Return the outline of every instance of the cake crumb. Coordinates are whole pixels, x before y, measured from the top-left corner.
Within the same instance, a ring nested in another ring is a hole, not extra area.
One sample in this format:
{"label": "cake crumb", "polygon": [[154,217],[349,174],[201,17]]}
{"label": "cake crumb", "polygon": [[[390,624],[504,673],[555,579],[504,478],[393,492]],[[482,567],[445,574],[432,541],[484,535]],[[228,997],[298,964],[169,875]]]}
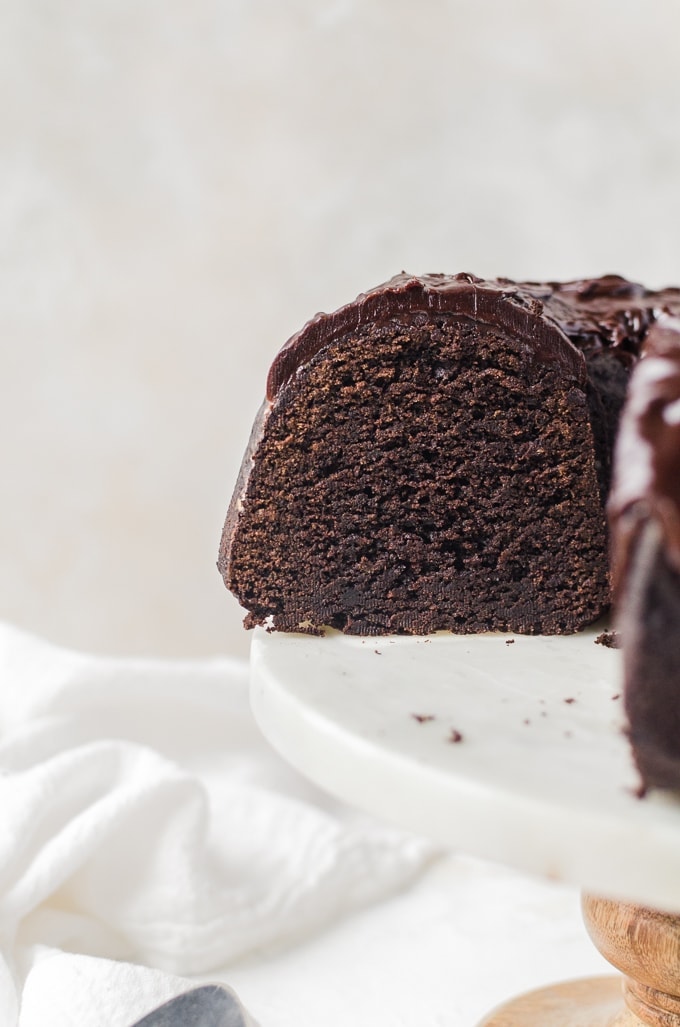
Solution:
{"label": "cake crumb", "polygon": [[621,647],[620,637],[617,632],[607,630],[598,635],[595,640],[595,644],[601,645],[607,648],[616,649]]}
{"label": "cake crumb", "polygon": [[564,699],[565,704],[572,704],[576,702],[576,698],[570,697]]}
{"label": "cake crumb", "polygon": [[375,649],[374,652],[377,655],[382,655],[382,654],[379,650]]}
{"label": "cake crumb", "polygon": [[620,693],[616,693],[611,697],[612,701],[616,701],[620,699],[621,698],[621,694]]}
{"label": "cake crumb", "polygon": [[435,719],[434,715],[412,713],[411,716],[419,723],[424,723],[432,721]]}
{"label": "cake crumb", "polygon": [[463,741],[463,736],[461,732],[456,729],[451,729],[448,740],[450,743],[455,744],[459,743]]}
{"label": "cake crumb", "polygon": [[506,645],[511,645],[515,643],[515,639],[513,638],[509,638],[511,639],[506,639],[505,642]]}

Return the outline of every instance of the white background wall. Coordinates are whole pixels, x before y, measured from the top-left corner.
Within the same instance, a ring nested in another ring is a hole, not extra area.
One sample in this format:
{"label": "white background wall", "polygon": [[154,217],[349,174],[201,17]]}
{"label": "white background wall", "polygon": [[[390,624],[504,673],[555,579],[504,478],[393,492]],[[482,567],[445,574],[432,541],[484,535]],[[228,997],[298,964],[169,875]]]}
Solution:
{"label": "white background wall", "polygon": [[0,14],[0,615],[63,644],[96,651],[184,656],[247,650],[239,608],[224,589],[214,566],[221,525],[270,360],[286,338],[319,309],[331,309],[401,269],[535,277],[573,277],[615,271],[658,285],[680,281],[680,4],[675,0],[448,0],[72,0],[67,4],[9,1]]}

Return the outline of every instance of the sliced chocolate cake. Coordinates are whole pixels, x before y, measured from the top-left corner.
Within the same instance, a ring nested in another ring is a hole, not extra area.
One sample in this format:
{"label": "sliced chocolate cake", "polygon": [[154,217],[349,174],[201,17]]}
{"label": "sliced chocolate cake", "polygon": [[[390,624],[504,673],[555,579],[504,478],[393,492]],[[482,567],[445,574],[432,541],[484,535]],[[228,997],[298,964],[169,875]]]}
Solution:
{"label": "sliced chocolate cake", "polygon": [[617,607],[624,662],[624,694],[632,749],[645,787],[680,788],[680,320],[663,316],[649,333],[642,358],[632,376],[616,451],[616,471],[610,502]]}
{"label": "sliced chocolate cake", "polygon": [[661,308],[680,311],[680,291],[653,293],[615,276],[582,282],[538,284],[480,280],[470,275],[413,277],[402,274],[330,315],[318,315],[283,347],[270,370],[266,400],[256,421],[224,529],[218,565],[227,585],[247,611],[246,626],[264,624],[286,631],[318,631],[327,625],[353,634],[425,633],[440,629],[462,632],[497,630],[531,633],[569,633],[597,619],[610,605],[610,588],[605,500],[609,490],[612,447],[630,371]]}

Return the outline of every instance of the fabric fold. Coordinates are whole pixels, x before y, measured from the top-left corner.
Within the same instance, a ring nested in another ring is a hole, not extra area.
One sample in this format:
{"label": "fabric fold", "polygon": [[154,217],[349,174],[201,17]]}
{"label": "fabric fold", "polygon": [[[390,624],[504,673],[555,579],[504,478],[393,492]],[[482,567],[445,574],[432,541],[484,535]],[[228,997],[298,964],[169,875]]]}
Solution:
{"label": "fabric fold", "polygon": [[[292,944],[367,903],[376,901],[413,881],[435,853],[431,845],[353,813],[290,770],[261,737],[248,707],[248,665],[229,659],[189,662],[107,659],[62,650],[5,625],[0,625],[0,916],[0,999],[3,1024],[19,1023],[16,997],[48,954],[83,960],[82,974],[96,957],[117,973],[122,959],[139,969],[187,977],[204,973],[263,947]],[[129,1008],[130,1021],[149,1010]]]}

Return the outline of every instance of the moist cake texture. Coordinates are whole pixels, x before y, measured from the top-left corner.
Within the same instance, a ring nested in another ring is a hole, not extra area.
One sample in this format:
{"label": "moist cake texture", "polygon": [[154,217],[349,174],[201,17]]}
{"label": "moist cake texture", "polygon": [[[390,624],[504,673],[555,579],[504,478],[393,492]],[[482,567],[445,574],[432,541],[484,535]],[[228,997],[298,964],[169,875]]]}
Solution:
{"label": "moist cake texture", "polygon": [[652,292],[616,276],[570,283],[486,282],[471,275],[414,277],[402,274],[330,315],[318,315],[282,347],[269,372],[266,399],[255,424],[223,532],[218,565],[226,584],[247,611],[246,627],[263,624],[285,631],[320,631],[327,625],[354,634],[503,631],[566,634],[591,623],[607,610],[611,598],[605,501],[610,488],[612,449],[629,376],[650,329],[663,309],[680,312],[680,291]]}

